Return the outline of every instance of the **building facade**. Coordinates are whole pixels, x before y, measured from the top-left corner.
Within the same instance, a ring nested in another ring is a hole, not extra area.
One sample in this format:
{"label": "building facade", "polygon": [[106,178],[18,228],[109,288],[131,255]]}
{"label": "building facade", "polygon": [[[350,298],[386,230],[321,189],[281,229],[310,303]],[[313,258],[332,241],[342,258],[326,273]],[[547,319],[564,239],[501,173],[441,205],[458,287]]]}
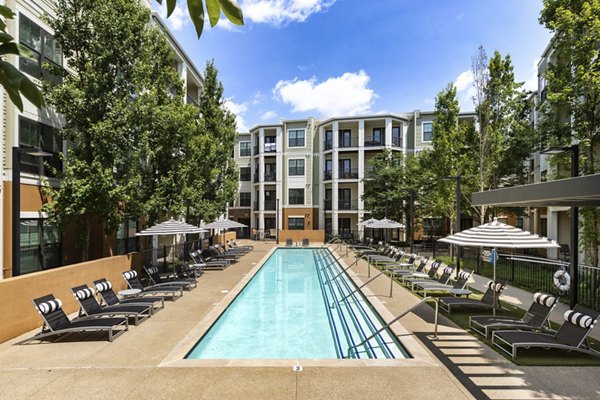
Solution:
{"label": "building facade", "polygon": [[[410,113],[372,115],[332,118],[320,121],[310,118],[299,120],[283,120],[278,125],[260,125],[251,129],[249,133],[239,133],[234,156],[240,170],[240,182],[237,200],[227,209],[230,217],[248,225],[257,237],[274,237],[276,229],[305,230],[321,229],[344,236],[360,237],[363,233],[357,223],[369,217],[369,210],[365,209],[363,200],[364,182],[372,172],[372,161],[385,150],[404,154],[421,151],[432,146],[434,113],[416,110]],[[461,118],[473,119],[473,113],[464,113]]]}
{"label": "building facade", "polygon": [[[56,188],[60,183],[45,165],[49,164],[60,171],[62,167],[60,154],[66,152],[67,144],[60,134],[60,129],[63,124],[63,119],[49,108],[38,109],[23,98],[24,108],[22,112],[11,102],[1,87],[0,106],[2,110],[2,147],[0,164],[2,171],[2,195],[0,199],[2,210],[0,216],[1,236],[0,257],[3,266],[0,279],[13,276],[13,226],[18,223],[20,266],[18,274],[22,274],[79,262],[81,250],[74,245],[76,241],[69,232],[61,232],[47,223],[47,215],[41,211],[44,200],[41,188],[44,180]],[[53,38],[53,31],[45,21],[55,15],[55,3],[49,0],[8,0],[3,3],[15,12],[15,18],[7,20],[7,30],[17,42],[31,51],[34,59],[9,55],[6,59],[40,86],[43,79],[58,80],[43,65],[47,62],[69,71],[68,60],[64,59],[60,46]],[[101,224],[93,230],[93,241],[90,247],[90,259],[125,253],[137,249],[137,221],[124,221],[120,229],[113,235],[105,237]],[[157,13],[152,12],[150,21],[164,32],[175,54],[175,66],[185,84],[185,102],[198,105],[198,99],[203,82],[202,76]],[[19,207],[13,207],[13,190],[17,190],[20,198]],[[13,185],[15,171],[19,171],[20,184],[15,189]],[[150,1],[141,1],[145,6],[150,8]],[[42,153],[29,150],[41,149]]]}

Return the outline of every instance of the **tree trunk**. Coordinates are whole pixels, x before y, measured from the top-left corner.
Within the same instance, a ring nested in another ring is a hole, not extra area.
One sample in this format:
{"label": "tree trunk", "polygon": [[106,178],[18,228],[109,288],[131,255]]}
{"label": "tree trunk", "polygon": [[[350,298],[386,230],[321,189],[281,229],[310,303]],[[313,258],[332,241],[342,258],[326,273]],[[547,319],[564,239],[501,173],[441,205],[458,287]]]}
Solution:
{"label": "tree trunk", "polygon": [[89,257],[90,242],[91,236],[91,230],[92,216],[88,214],[85,218],[85,225],[84,240],[82,248],[82,262],[88,261]]}

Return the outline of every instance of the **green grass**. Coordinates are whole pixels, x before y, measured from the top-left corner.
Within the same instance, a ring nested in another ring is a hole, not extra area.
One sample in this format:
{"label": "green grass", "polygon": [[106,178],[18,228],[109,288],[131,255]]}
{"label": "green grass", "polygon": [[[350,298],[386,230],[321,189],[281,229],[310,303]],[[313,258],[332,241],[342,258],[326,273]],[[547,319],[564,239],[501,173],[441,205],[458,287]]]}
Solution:
{"label": "green grass", "polygon": [[[487,339],[478,333],[469,329],[469,317],[472,315],[486,315],[481,310],[464,308],[458,311],[453,311],[450,315],[444,314],[457,325],[478,339],[515,364],[523,366],[600,366],[600,357],[596,357],[581,353],[564,351],[556,349],[545,350],[540,348],[534,349],[519,349],[517,358],[515,360],[492,344],[491,339]],[[502,303],[503,308],[496,313],[500,316],[508,316],[520,318],[525,314],[525,311],[513,305],[505,303]],[[597,351],[600,351],[600,342],[590,338],[589,343],[590,347]],[[469,297],[477,299],[482,297],[483,294],[473,289],[473,294]],[[560,325],[552,323],[552,329],[557,330]],[[427,303],[432,307],[432,303]]]}

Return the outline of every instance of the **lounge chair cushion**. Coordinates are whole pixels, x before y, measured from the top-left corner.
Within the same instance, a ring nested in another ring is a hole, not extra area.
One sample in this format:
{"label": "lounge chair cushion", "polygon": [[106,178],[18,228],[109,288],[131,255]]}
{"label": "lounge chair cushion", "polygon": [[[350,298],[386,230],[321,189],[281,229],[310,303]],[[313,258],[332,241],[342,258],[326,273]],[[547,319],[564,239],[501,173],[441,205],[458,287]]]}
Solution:
{"label": "lounge chair cushion", "polygon": [[60,299],[52,299],[54,300],[49,300],[45,302],[41,303],[37,305],[37,308],[40,313],[45,315],[55,311],[61,308],[62,307],[62,303]]}
{"label": "lounge chair cushion", "polygon": [[150,268],[146,268],[147,272],[150,274],[158,274],[158,268],[156,267],[148,267]]}
{"label": "lounge chair cushion", "polygon": [[79,290],[75,293],[76,297],[80,300],[83,300],[94,296],[94,290],[90,288],[86,288],[84,289]]}
{"label": "lounge chair cushion", "polygon": [[567,321],[573,324],[581,327],[587,329],[591,327],[594,321],[593,318],[585,314],[573,311],[574,310],[569,310],[565,312],[564,317],[565,321]]}
{"label": "lounge chair cushion", "polygon": [[556,299],[556,298],[550,295],[538,292],[534,294],[533,300],[537,303],[541,305],[546,307],[550,307],[555,303]]}
{"label": "lounge chair cushion", "polygon": [[108,281],[105,281],[101,282],[97,282],[95,285],[97,291],[101,293],[105,291],[113,289],[112,288],[112,284]]}
{"label": "lounge chair cushion", "polygon": [[458,273],[458,279],[468,279],[470,277],[471,273],[467,271],[463,270]]}
{"label": "lounge chair cushion", "polygon": [[123,272],[123,276],[128,280],[133,279],[136,277],[137,277],[137,272],[133,270],[131,270],[129,271]]}
{"label": "lounge chair cushion", "polygon": [[452,273],[454,268],[453,268],[449,266],[448,266],[444,268],[443,271],[444,274],[450,274]]}
{"label": "lounge chair cushion", "polygon": [[496,283],[495,284],[495,289],[494,287],[494,283],[493,281],[489,281],[487,286],[488,286],[489,289],[497,292],[502,290],[502,289],[504,285],[501,283],[500,282]]}

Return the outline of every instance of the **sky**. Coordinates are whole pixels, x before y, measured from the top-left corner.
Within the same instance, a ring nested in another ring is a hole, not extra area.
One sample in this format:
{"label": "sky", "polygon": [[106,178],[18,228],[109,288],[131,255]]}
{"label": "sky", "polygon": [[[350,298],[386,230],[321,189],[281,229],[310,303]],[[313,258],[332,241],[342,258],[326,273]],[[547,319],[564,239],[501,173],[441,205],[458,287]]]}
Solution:
{"label": "sky", "polygon": [[[411,112],[416,109],[433,111],[437,94],[450,83],[456,86],[462,111],[473,111],[471,62],[481,45],[490,57],[496,50],[512,59],[517,80],[525,82],[524,87],[531,90],[536,88],[536,65],[550,38],[550,33],[537,22],[542,6],[542,0],[300,0],[238,0],[244,14],[244,26],[235,26],[224,18],[212,29],[207,20],[202,37],[198,39],[188,15],[186,1],[178,0],[177,10],[165,21],[199,71],[203,71],[208,60],[213,60],[224,88],[227,107],[237,115],[238,132],[246,132],[255,125],[279,123],[280,119],[323,118],[381,113]],[[166,18],[166,10],[155,2],[154,7]]]}

